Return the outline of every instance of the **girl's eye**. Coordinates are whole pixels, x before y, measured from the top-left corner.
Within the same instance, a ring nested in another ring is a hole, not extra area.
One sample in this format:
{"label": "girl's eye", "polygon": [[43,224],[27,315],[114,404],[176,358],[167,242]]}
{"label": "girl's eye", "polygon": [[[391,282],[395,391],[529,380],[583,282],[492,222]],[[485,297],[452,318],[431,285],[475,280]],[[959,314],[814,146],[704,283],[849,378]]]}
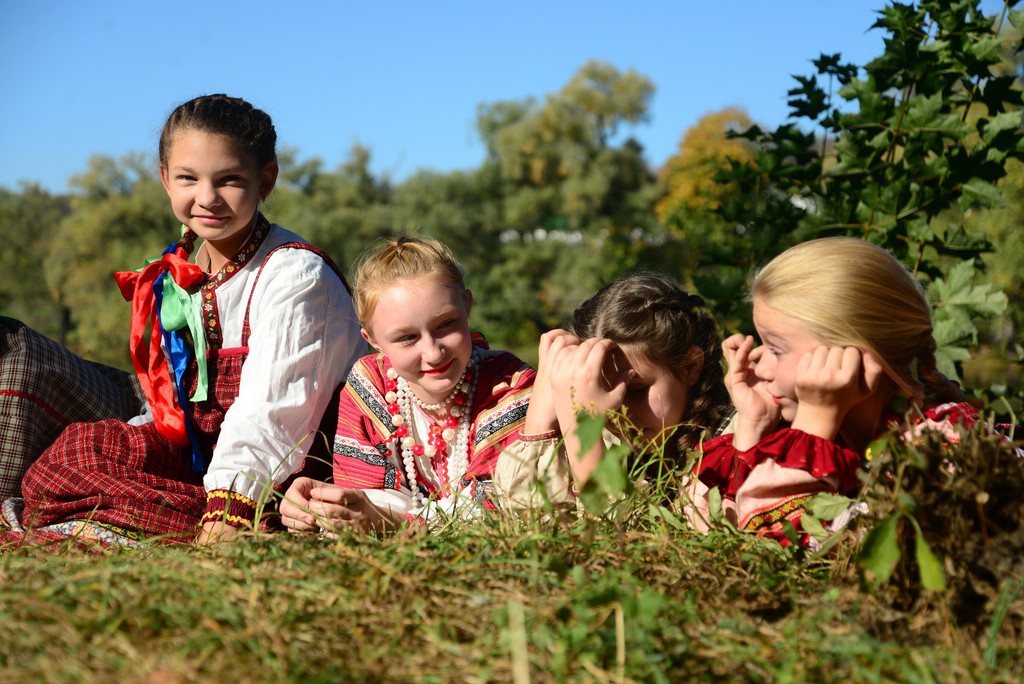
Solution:
{"label": "girl's eye", "polygon": [[445,329],[449,328],[453,326],[455,322],[455,319],[450,319],[443,322],[439,325],[439,329]]}
{"label": "girl's eye", "polygon": [[241,176],[235,175],[225,176],[222,180],[223,183],[228,184],[235,184],[241,181]]}
{"label": "girl's eye", "polygon": [[638,396],[646,393],[649,389],[650,385],[638,385],[640,386],[628,387],[627,390],[627,394],[633,396]]}
{"label": "girl's eye", "polygon": [[195,180],[196,179],[192,176],[186,175],[180,175],[176,178],[182,182],[194,182]]}

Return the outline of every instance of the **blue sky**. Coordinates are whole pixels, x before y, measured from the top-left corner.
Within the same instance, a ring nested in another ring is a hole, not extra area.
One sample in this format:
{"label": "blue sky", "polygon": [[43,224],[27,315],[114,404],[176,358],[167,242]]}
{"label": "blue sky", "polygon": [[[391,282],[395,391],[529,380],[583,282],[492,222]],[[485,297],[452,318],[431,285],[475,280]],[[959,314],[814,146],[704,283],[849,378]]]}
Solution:
{"label": "blue sky", "polygon": [[[20,181],[36,182],[52,192],[66,192],[70,177],[85,171],[90,155],[154,154],[161,124],[176,104],[202,93],[223,92],[246,98],[273,116],[281,145],[296,148],[300,160],[318,156],[333,171],[356,142],[372,149],[372,169],[399,182],[421,168],[447,171],[477,167],[485,154],[474,127],[477,104],[506,100],[539,99],[562,88],[585,61],[596,58],[649,77],[657,87],[649,122],[627,131],[643,144],[650,166],[657,167],[673,154],[684,132],[705,114],[729,106],[743,106],[754,119],[771,127],[785,121],[791,74],[809,74],[819,53],[842,52],[844,59],[862,65],[882,52],[882,32],[869,30],[884,0],[735,0],[729,3],[682,0],[611,2],[605,0],[433,1],[263,1],[0,0],[0,187],[17,191]],[[992,14],[1003,7],[1000,0],[983,0],[982,7]]]}

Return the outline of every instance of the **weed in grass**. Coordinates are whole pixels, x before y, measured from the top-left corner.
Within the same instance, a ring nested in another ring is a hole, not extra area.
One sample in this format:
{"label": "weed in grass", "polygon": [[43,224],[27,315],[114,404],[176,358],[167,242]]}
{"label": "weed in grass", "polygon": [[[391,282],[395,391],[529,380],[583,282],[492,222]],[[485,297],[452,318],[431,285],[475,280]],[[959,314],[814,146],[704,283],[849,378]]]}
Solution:
{"label": "weed in grass", "polygon": [[[337,541],[285,534],[245,533],[234,543],[198,548],[151,546],[144,550],[91,554],[70,545],[47,553],[26,548],[0,557],[0,681],[79,682],[137,681],[177,684],[217,681],[318,682],[420,682],[937,681],[1017,682],[1024,674],[1024,588],[1020,581],[1020,481],[1005,446],[972,431],[952,453],[924,443],[891,458],[907,460],[898,488],[914,499],[913,515],[948,578],[944,592],[926,592],[914,583],[913,542],[909,529],[901,532],[901,564],[888,585],[864,585],[854,561],[860,537],[850,530],[825,555],[808,555],[722,527],[702,536],[655,512],[667,503],[661,484],[630,490],[611,515],[592,514],[571,520],[548,516],[494,516],[481,522],[446,525],[436,534],[404,534],[380,539],[343,532]],[[857,521],[864,528],[897,506],[896,481],[880,478],[869,483],[864,494],[875,517]],[[988,492],[990,501],[978,509],[978,491]]]}

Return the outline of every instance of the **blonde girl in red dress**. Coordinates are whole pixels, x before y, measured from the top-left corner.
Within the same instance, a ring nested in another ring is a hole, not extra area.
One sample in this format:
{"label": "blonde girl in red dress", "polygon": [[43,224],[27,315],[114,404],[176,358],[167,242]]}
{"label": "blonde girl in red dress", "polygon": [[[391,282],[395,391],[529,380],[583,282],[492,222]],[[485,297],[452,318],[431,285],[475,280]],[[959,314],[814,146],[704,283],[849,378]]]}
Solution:
{"label": "blonde girl in red dress", "polygon": [[737,411],[734,433],[706,442],[692,494],[694,506],[690,517],[700,529],[707,529],[708,488],[719,487],[726,516],[742,529],[784,540],[784,520],[798,528],[805,501],[817,492],[855,493],[859,484],[857,474],[869,442],[903,414],[895,409],[913,406],[922,420],[973,423],[977,415],[962,399],[960,388],[937,370],[930,308],[920,284],[897,259],[877,245],[855,238],[833,237],[814,240],[791,248],[767,264],[752,280],[753,320],[762,346],[750,336],[733,335],[722,343],[728,365],[726,383]]}

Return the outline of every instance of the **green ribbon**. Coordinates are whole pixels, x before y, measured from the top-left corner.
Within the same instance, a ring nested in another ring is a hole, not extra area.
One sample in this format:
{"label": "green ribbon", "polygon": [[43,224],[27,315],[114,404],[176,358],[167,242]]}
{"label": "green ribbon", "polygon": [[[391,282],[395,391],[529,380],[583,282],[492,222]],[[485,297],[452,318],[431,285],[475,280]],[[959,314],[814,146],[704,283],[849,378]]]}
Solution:
{"label": "green ribbon", "polygon": [[201,292],[191,294],[183,289],[171,278],[165,276],[163,297],[160,312],[160,322],[166,331],[179,330],[187,327],[190,332],[198,370],[196,388],[190,398],[195,402],[206,401],[208,391],[207,350],[201,312]]}

